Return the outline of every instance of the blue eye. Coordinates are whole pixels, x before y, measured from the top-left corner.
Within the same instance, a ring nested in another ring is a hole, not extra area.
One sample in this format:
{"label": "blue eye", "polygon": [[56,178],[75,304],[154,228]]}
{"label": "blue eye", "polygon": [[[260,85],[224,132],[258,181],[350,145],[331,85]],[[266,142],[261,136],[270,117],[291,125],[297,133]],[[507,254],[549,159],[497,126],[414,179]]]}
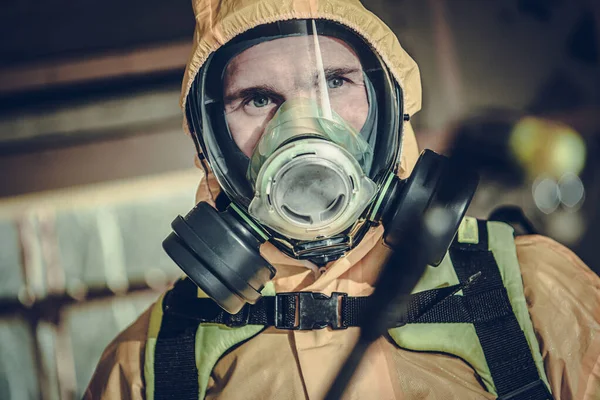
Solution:
{"label": "blue eye", "polygon": [[327,81],[328,88],[333,89],[339,88],[339,87],[343,86],[344,82],[344,80],[343,79],[339,77],[334,77],[336,78],[332,78]]}
{"label": "blue eye", "polygon": [[255,107],[260,108],[264,107],[270,104],[270,100],[267,96],[261,95],[257,95],[252,98],[252,103]]}

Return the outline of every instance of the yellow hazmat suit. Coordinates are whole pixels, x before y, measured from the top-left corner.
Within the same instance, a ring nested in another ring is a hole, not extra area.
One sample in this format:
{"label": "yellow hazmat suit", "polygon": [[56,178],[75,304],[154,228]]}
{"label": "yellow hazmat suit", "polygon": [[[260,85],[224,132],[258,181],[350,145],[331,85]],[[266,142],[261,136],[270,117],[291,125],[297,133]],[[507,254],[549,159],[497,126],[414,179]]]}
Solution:
{"label": "yellow hazmat suit", "polygon": [[[550,239],[539,236],[526,236],[515,239],[528,308],[539,343],[551,390],[556,399],[600,399],[600,279],[572,252]],[[335,331],[328,329],[309,331],[276,330],[273,326],[222,357],[213,368],[207,389],[206,398],[240,399],[321,399],[358,337],[358,328]],[[412,115],[420,109],[421,91],[418,68],[387,26],[355,0],[195,0],[193,4],[197,23],[192,54],[183,82],[181,102],[183,107],[193,79],[209,54],[238,34],[260,24],[295,18],[322,18],[342,23],[365,37],[383,59],[403,89],[406,112]],[[416,352],[399,348],[387,338],[382,337],[371,346],[346,393],[345,399],[471,399],[494,398],[481,383],[473,369],[459,358],[445,354]],[[385,254],[381,241],[383,230],[381,226],[370,231],[360,244],[345,257],[334,262],[326,270],[316,271],[306,268],[302,262],[285,256],[267,242],[260,252],[278,271],[273,283],[277,292],[312,291],[326,293],[343,292],[353,296],[369,296]],[[85,399],[144,399],[145,395],[143,372],[145,347],[150,316],[148,310],[108,346],[101,359],[85,395]],[[406,122],[400,174],[408,177],[418,155],[414,132]],[[220,188],[210,174],[201,183],[196,200],[212,202]]]}

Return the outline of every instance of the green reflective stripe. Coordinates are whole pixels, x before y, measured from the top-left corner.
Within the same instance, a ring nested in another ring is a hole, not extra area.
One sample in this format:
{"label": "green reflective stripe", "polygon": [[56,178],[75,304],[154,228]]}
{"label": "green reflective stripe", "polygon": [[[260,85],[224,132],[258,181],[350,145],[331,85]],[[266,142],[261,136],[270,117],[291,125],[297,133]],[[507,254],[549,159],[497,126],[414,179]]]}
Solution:
{"label": "green reflective stripe", "polygon": [[472,217],[465,216],[461,222],[458,232],[458,241],[461,243],[471,244],[475,244],[479,243],[479,235],[478,230],[477,219]]}
{"label": "green reflective stripe", "polygon": [[[439,323],[435,324],[412,324],[390,330],[389,334],[399,347],[415,351],[442,352],[457,356],[469,364],[480,377],[486,388],[489,392],[496,394],[490,371],[473,325],[465,323]],[[454,285],[460,283],[450,257],[447,253],[438,267],[427,266],[423,275],[413,290],[412,293]],[[461,223],[458,231],[465,230],[464,226],[471,217],[465,217]],[[475,223],[475,235],[471,231],[470,236],[478,236],[476,218]],[[462,290],[456,294],[462,296]]]}
{"label": "green reflective stripe", "polygon": [[[198,371],[199,399],[204,398],[212,369],[225,352],[232,347],[253,337],[265,328],[261,325],[249,325],[239,328],[230,328],[222,325],[212,324],[199,324],[196,335],[195,352],[196,367]],[[147,400],[154,400],[155,384],[154,366],[155,362],[155,350],[163,316],[163,294],[152,307],[145,350],[144,364],[145,394]],[[275,296],[275,288],[273,282],[268,282],[260,293],[264,296]]]}
{"label": "green reflective stripe", "polygon": [[492,252],[500,270],[503,283],[508,293],[510,302],[514,313],[521,328],[524,333],[534,360],[536,367],[541,378],[550,390],[550,386],[544,368],[543,360],[526,302],[520,268],[514,243],[513,228],[508,225],[501,222],[487,221],[489,248]]}
{"label": "green reflective stripe", "polygon": [[[266,328],[261,325],[248,325],[236,328],[230,328],[222,325],[212,324],[200,324],[196,332],[195,353],[196,366],[198,371],[199,399],[204,399],[206,392],[211,372],[218,361],[228,350],[238,344],[248,340],[257,335]],[[270,281],[265,286],[261,292],[262,296],[275,296],[275,285]]]}
{"label": "green reflective stripe", "polygon": [[261,295],[264,296],[275,296],[276,294],[274,283],[271,281],[270,281],[266,283],[263,289],[262,291],[261,289]]}
{"label": "green reflective stripe", "polygon": [[153,304],[150,316],[147,339],[145,347],[144,369],[145,387],[145,398],[148,400],[153,400],[154,398],[155,381],[154,368],[154,364],[155,348],[163,317],[163,307],[162,303],[164,298],[164,294],[159,297],[159,299]]}
{"label": "green reflective stripe", "polygon": [[[475,371],[480,377],[487,390],[493,394],[497,393],[473,324],[450,324],[413,324],[390,330],[390,335],[397,345],[405,349],[420,351],[443,352],[456,355],[472,366]],[[527,307],[512,228],[504,223],[496,222],[487,222],[489,249],[492,253],[497,264],[512,307],[518,322],[524,333],[541,379],[549,386],[543,365],[543,361],[539,346]],[[446,283],[451,284],[451,275],[445,270],[452,267],[451,259],[447,255],[438,268],[428,267],[413,293],[440,287]],[[479,239],[477,228],[476,220],[466,217],[460,225],[458,241],[465,243],[472,243],[475,236]]]}
{"label": "green reflective stripe", "polygon": [[[440,264],[436,267],[428,265],[425,271],[413,290],[412,293],[416,293],[431,289],[436,289],[460,284],[457,276],[448,253],[447,252]],[[462,291],[458,292],[462,294]]]}
{"label": "green reflective stripe", "polygon": [[495,387],[481,346],[473,324],[465,323],[430,323],[426,324],[412,324],[389,330],[390,336],[399,347],[413,351],[434,352],[441,352],[453,355],[460,358],[472,367],[485,385],[487,391],[496,395]]}
{"label": "green reflective stripe", "polygon": [[237,212],[244,220],[247,223],[266,241],[268,241],[269,237],[265,231],[261,228],[251,219],[236,205],[232,202],[230,204],[231,208]]}
{"label": "green reflective stripe", "polygon": [[237,328],[229,328],[218,325],[208,325],[202,324],[197,327],[195,350],[196,365],[198,370],[198,375],[199,391],[198,398],[202,400],[205,396],[211,372],[219,359],[232,347],[253,337],[261,332],[265,326],[255,325],[248,325]]}
{"label": "green reflective stripe", "polygon": [[[435,323],[433,324],[412,324],[390,330],[389,334],[398,346],[410,350],[448,353],[457,356],[470,365],[479,376],[487,390],[493,394],[497,393],[473,324],[466,323]],[[513,235],[512,228],[500,222],[487,222],[489,247],[495,259],[517,320],[523,330],[541,379],[549,386],[543,365],[542,357],[527,307]],[[264,330],[264,325],[249,325],[238,328],[230,328],[220,325],[203,324],[198,327],[196,335],[195,356],[198,371],[199,399],[204,398],[212,370],[218,361],[230,348],[255,336]],[[154,395],[154,351],[162,318],[162,296],[152,309],[145,353],[144,373],[146,385],[146,399],[153,400]],[[412,293],[457,284],[458,279],[450,258],[447,253],[440,266],[435,268],[428,266],[425,273]],[[262,291],[263,296],[274,296],[275,292],[273,283],[269,282]],[[471,227],[464,228],[463,240],[473,240],[474,232],[470,231]],[[466,218],[460,225],[470,224],[470,220]]]}
{"label": "green reflective stripe", "polygon": [[384,197],[392,181],[395,174],[391,173],[390,173],[381,191],[380,192],[379,196],[369,218],[370,221],[374,221],[375,216],[378,211],[380,207]]}
{"label": "green reflective stripe", "polygon": [[[426,324],[412,324],[389,330],[390,336],[399,347],[414,351],[435,352],[441,352],[455,355],[470,365],[480,377],[487,390],[495,395],[496,393],[491,374],[473,324],[467,323],[428,323]],[[460,283],[448,252],[444,258],[438,267],[427,266],[425,271],[412,293],[454,285]],[[455,295],[463,295],[461,291]]]}

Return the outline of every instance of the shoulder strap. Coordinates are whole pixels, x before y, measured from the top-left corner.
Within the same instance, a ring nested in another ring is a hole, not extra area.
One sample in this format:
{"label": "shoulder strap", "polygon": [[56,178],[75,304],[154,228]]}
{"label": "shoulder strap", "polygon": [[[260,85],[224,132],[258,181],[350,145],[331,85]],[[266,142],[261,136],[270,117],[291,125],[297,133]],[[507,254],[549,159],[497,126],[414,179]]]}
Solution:
{"label": "shoulder strap", "polygon": [[195,359],[195,347],[197,324],[188,319],[180,318],[166,311],[167,299],[178,292],[183,298],[190,298],[195,297],[194,288],[184,282],[188,280],[181,280],[176,283],[175,287],[166,294],[162,304],[163,314],[161,325],[154,351],[154,400],[172,399],[193,400],[198,400],[198,372]]}
{"label": "shoulder strap", "polygon": [[[233,315],[226,313],[211,300],[206,298],[197,298],[197,288],[188,278],[177,282],[174,288],[166,293],[162,301],[156,305],[161,316],[158,320],[160,328],[153,336],[157,338],[151,350],[147,348],[145,372],[147,377],[151,377],[146,395],[149,400],[174,399],[196,399],[204,396],[209,375],[218,359],[231,347],[251,338],[267,326],[276,326],[282,329],[317,329],[333,324],[339,329],[358,325],[363,311],[368,305],[369,297],[352,297],[335,292],[331,297],[312,292],[282,293],[264,297],[255,305],[247,305],[240,313]],[[412,296],[407,319],[394,322],[394,327],[441,315],[450,322],[467,318],[465,311],[458,308],[445,313],[437,310],[438,305],[443,304],[455,293],[468,285],[463,284],[421,292]],[[343,300],[338,311],[338,297]]]}
{"label": "shoulder strap", "polygon": [[474,284],[463,289],[463,302],[474,326],[482,348],[495,386],[500,399],[507,400],[543,400],[552,398],[547,386],[540,377],[525,336],[514,313],[496,261],[493,254],[488,247],[488,229],[485,221],[478,221],[479,239],[477,243],[465,243],[455,242],[450,250],[450,256],[459,280],[463,281],[476,273],[481,272],[481,278]]}
{"label": "shoulder strap", "polygon": [[[147,400],[203,399],[205,395],[210,375],[215,364],[231,348],[252,338],[265,328],[261,325],[249,325],[234,329],[214,324],[201,324],[196,320],[173,312],[173,304],[192,302],[197,298],[197,287],[188,279],[182,279],[176,283],[174,288],[166,293],[161,303],[157,305],[160,316],[160,330],[153,335],[156,339],[153,347],[148,345],[145,358],[145,376],[151,378],[151,388],[147,386],[146,395]],[[264,290],[265,294],[271,290],[268,284]]]}
{"label": "shoulder strap", "polygon": [[[367,297],[351,297],[341,293],[334,293],[331,297],[318,293],[305,292],[285,293],[264,297],[255,305],[246,307],[234,316],[224,312],[210,299],[197,298],[197,289],[191,281],[186,279],[178,282],[173,290],[167,293],[162,303],[163,315],[154,353],[154,399],[196,399],[204,395],[206,387],[200,388],[198,382],[206,379],[221,354],[227,350],[217,340],[225,334],[235,336],[234,343],[240,343],[258,333],[266,326],[275,326],[282,329],[318,329],[328,325],[335,329],[357,326],[362,312],[369,301]],[[488,248],[487,226],[484,221],[476,221],[472,229],[461,232],[462,242],[457,240],[450,249],[450,256],[461,284],[439,289],[429,290],[412,295],[407,318],[395,325],[431,323],[468,323],[474,326],[500,399],[525,400],[552,399],[551,395],[538,373],[527,342],[513,311],[495,257]],[[198,361],[198,338],[206,347],[220,348]],[[220,329],[208,343],[209,329]],[[223,331],[219,324],[237,328]],[[200,361],[207,365],[199,372],[197,366]],[[459,289],[463,291],[463,296],[453,296]],[[479,276],[474,285],[473,276]]]}

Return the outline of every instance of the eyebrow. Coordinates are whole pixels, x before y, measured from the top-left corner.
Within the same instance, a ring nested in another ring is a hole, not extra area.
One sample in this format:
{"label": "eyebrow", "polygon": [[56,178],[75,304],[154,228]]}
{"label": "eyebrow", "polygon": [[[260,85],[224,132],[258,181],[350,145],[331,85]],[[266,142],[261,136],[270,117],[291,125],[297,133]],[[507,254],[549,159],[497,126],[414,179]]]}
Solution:
{"label": "eyebrow", "polygon": [[[223,100],[226,103],[230,103],[239,99],[244,99],[258,94],[271,97],[273,98],[282,99],[282,97],[273,86],[266,84],[262,85],[258,85],[236,90],[232,94],[225,96]],[[361,70],[355,67],[342,67],[338,68],[325,68],[325,75],[326,79],[333,77],[343,75],[347,75],[360,72]],[[318,79],[315,75],[316,80]]]}

